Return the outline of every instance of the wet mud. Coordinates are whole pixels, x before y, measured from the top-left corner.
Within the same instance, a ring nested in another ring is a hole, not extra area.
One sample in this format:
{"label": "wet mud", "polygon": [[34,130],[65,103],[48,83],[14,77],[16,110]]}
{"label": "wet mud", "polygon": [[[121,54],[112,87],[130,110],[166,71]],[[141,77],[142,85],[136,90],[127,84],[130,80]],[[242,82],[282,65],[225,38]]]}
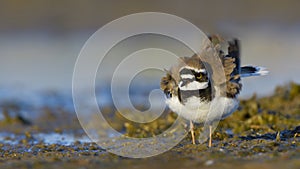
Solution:
{"label": "wet mud", "polygon": [[[1,104],[3,117],[0,123],[0,168],[123,168],[163,168],[167,169],[182,168],[250,168],[271,169],[278,168],[300,168],[300,85],[293,83],[283,86],[278,86],[272,95],[259,98],[254,95],[249,99],[241,101],[239,110],[229,117],[221,121],[213,134],[213,146],[208,148],[207,143],[192,145],[190,133],[178,144],[170,150],[157,156],[140,159],[132,159],[114,155],[90,140],[82,129],[74,112],[69,112],[59,107],[49,107],[45,106],[39,109],[39,116],[32,118],[24,117],[18,112],[22,110],[20,103],[6,102]],[[176,114],[167,111],[158,119],[150,123],[140,124],[127,121],[113,107],[106,107],[103,115],[114,129],[128,136],[138,138],[154,137],[169,128],[176,119]],[[201,125],[196,125],[196,137],[203,130]]]}

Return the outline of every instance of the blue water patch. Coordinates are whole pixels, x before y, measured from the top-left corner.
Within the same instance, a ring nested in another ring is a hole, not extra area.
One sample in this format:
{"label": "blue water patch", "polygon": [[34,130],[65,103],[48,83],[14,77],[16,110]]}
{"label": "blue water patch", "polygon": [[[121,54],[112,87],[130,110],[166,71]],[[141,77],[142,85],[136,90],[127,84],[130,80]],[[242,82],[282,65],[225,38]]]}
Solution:
{"label": "blue water patch", "polygon": [[88,136],[84,135],[79,137],[74,135],[75,134],[67,133],[60,134],[58,133],[44,133],[32,134],[30,139],[28,138],[26,138],[26,136],[22,134],[16,134],[5,132],[1,132],[0,135],[0,143],[4,144],[17,145],[24,139],[27,139],[29,143],[35,144],[40,143],[42,143],[48,145],[54,144],[63,145],[67,146],[75,144],[76,142],[85,143],[90,143],[92,142]]}

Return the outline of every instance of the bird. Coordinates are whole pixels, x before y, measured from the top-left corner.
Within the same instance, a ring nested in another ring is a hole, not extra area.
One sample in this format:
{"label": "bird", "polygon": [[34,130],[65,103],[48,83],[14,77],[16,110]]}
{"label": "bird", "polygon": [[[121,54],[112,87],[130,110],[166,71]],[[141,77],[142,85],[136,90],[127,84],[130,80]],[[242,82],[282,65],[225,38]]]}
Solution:
{"label": "bird", "polygon": [[[210,106],[214,107],[213,112],[217,116],[212,116],[208,119],[209,125],[209,139],[208,146],[212,147],[212,123],[216,120],[224,119],[230,115],[238,109],[239,105],[238,95],[240,94],[242,87],[241,78],[255,76],[260,76],[268,74],[268,70],[264,67],[249,65],[241,66],[240,55],[240,41],[234,37],[232,40],[226,41],[219,35],[213,35],[208,37],[209,42],[207,42],[201,53],[196,53],[190,57],[180,57],[177,64],[173,65],[169,70],[165,70],[166,74],[161,78],[160,87],[166,97],[166,103],[171,110],[190,122],[189,127],[192,139],[192,144],[195,144],[194,123],[204,123],[207,119],[208,115],[210,112]],[[207,55],[208,53],[208,57],[214,57],[209,55],[216,55],[221,61],[221,65],[224,71],[224,80],[220,80],[221,76],[213,72],[211,69],[213,63],[206,62],[203,55]],[[223,91],[219,92],[218,97],[216,94],[220,87],[218,86],[225,86]],[[220,110],[218,104],[224,104],[224,108]]]}

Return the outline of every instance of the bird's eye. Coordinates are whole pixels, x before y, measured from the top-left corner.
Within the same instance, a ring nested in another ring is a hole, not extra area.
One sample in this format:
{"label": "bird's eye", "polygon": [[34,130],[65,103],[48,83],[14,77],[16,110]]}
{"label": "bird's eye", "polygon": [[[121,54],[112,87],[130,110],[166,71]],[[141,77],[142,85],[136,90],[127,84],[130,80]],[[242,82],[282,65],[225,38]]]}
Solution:
{"label": "bird's eye", "polygon": [[197,77],[197,79],[201,79],[202,78],[202,74],[200,73]]}

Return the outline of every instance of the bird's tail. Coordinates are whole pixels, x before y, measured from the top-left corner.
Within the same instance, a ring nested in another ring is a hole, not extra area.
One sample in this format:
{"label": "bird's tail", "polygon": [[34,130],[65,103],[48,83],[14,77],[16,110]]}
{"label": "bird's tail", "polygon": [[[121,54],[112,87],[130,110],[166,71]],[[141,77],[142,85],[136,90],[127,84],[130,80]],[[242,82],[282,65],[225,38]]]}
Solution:
{"label": "bird's tail", "polygon": [[241,67],[241,75],[242,79],[244,77],[257,76],[261,76],[266,75],[270,72],[267,70],[265,69],[267,68],[257,66],[253,66],[249,65],[251,66],[245,66]]}

